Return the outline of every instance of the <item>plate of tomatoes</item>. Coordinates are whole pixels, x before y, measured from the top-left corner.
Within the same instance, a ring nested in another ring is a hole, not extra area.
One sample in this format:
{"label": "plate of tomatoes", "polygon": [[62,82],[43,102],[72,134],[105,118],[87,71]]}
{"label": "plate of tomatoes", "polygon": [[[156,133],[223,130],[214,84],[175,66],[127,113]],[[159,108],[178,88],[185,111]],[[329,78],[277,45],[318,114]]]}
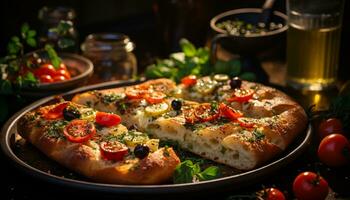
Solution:
{"label": "plate of tomatoes", "polygon": [[70,53],[58,53],[58,60],[53,60],[48,56],[46,51],[38,50],[25,55],[23,59],[22,58],[21,69],[18,75],[24,76],[28,76],[29,73],[35,81],[36,79],[36,84],[32,85],[26,85],[21,89],[21,93],[29,95],[40,96],[66,91],[70,89],[73,89],[84,84],[93,73],[93,65],[91,61],[79,55]]}

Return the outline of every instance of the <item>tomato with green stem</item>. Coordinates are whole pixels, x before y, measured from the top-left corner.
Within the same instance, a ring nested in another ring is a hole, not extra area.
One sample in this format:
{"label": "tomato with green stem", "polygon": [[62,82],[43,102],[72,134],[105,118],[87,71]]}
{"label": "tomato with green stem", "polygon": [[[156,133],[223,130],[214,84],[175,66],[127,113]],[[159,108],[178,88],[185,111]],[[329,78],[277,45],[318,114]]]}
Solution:
{"label": "tomato with green stem", "polygon": [[286,199],[283,193],[279,189],[275,188],[268,188],[264,189],[262,191],[258,192],[257,196],[258,196],[265,200],[284,200]]}
{"label": "tomato with green stem", "polygon": [[320,175],[313,172],[303,172],[298,175],[295,179],[293,183],[293,191],[298,200],[322,200],[326,198],[328,194],[329,190],[329,187],[327,181],[322,177]]}

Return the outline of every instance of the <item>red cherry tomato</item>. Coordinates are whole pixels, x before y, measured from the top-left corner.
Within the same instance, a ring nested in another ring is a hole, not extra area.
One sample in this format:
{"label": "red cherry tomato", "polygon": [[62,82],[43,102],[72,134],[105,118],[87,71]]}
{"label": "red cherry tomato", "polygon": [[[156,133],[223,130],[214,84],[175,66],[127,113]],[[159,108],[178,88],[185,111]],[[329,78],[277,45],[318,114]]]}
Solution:
{"label": "red cherry tomato", "polygon": [[101,153],[101,154],[105,159],[109,160],[113,160],[118,161],[123,159],[124,157],[128,152],[128,147],[122,143],[121,143],[117,141],[108,141],[106,142],[104,141],[100,143]]}
{"label": "red cherry tomato", "polygon": [[242,118],[238,118],[237,121],[241,127],[247,128],[250,129],[248,128],[252,128],[256,125],[254,123],[246,120],[247,119]]}
{"label": "red cherry tomato", "polygon": [[268,189],[264,189],[261,193],[262,193],[262,198],[265,200],[284,200],[286,199],[283,193],[279,190],[275,188],[266,188]]}
{"label": "red cherry tomato", "polygon": [[86,120],[76,119],[74,119],[65,127],[63,132],[65,136],[70,142],[79,143],[86,142],[96,134],[96,130],[94,124]]}
{"label": "red cherry tomato", "polygon": [[191,75],[187,76],[181,79],[181,83],[185,85],[187,87],[194,85],[197,83],[197,77],[194,75]]}
{"label": "red cherry tomato", "polygon": [[327,136],[321,141],[321,142],[318,149],[318,156],[321,161],[326,164],[326,165],[335,167],[344,165],[350,161],[350,144],[347,138],[344,136],[340,134],[332,134]]}
{"label": "red cherry tomato", "polygon": [[61,103],[50,109],[43,113],[44,118],[48,120],[52,120],[59,119],[63,118],[63,110],[67,107],[68,103],[69,102],[64,102],[62,103]]}
{"label": "red cherry tomato", "polygon": [[127,88],[125,92],[126,96],[130,99],[142,99],[147,92],[148,91],[141,88],[135,87],[133,88]]}
{"label": "red cherry tomato", "polygon": [[194,108],[194,114],[197,119],[201,122],[213,121],[214,120],[218,118],[220,114],[219,109],[213,109],[210,103],[204,103],[199,105]]}
{"label": "red cherry tomato", "polygon": [[63,63],[62,62],[59,66],[59,71],[60,69],[67,70],[67,68],[65,64]]}
{"label": "red cherry tomato", "polygon": [[53,77],[54,82],[58,82],[67,80],[65,76],[61,75],[57,75]]}
{"label": "red cherry tomato", "polygon": [[100,125],[108,127],[118,125],[121,121],[121,119],[119,115],[109,113],[101,112],[97,112],[96,115],[96,123]]}
{"label": "red cherry tomato", "polygon": [[312,172],[303,172],[298,175],[295,179],[293,183],[293,191],[298,200],[321,200],[325,199],[328,194],[329,190],[328,184],[326,180],[322,177]]}
{"label": "red cherry tomato", "polygon": [[49,75],[41,75],[39,80],[40,80],[41,83],[50,83],[54,82],[53,78]]}
{"label": "red cherry tomato", "polygon": [[192,108],[185,108],[187,109],[183,109],[183,112],[186,123],[192,124],[198,121],[198,119],[195,114],[194,111],[194,109]]}
{"label": "red cherry tomato", "polygon": [[67,79],[70,79],[71,77],[70,73],[66,70],[62,69],[59,69],[58,71],[57,69],[56,76],[59,75],[63,76]]}
{"label": "red cherry tomato", "polygon": [[35,76],[36,77],[40,78],[40,76],[44,75],[48,75],[52,76],[52,77],[56,75],[56,70],[53,65],[49,64],[44,64],[42,65],[38,68],[33,71],[33,72]]}
{"label": "red cherry tomato", "polygon": [[232,97],[228,98],[227,101],[230,102],[246,102],[250,100],[253,96],[254,94],[254,90],[248,89],[235,89],[235,90],[232,95]]}
{"label": "red cherry tomato", "polygon": [[166,96],[164,93],[155,91],[153,92],[151,92],[144,95],[144,97],[148,103],[153,104],[159,103],[163,102],[163,101]]}
{"label": "red cherry tomato", "polygon": [[319,135],[319,136],[321,139],[333,133],[343,133],[342,126],[342,124],[340,120],[336,118],[330,118],[326,120],[323,120],[320,124],[318,129]]}
{"label": "red cherry tomato", "polygon": [[221,115],[231,120],[231,121],[235,121],[239,118],[243,116],[243,114],[239,112],[237,112],[230,107],[223,103],[222,104],[221,102],[219,107]]}

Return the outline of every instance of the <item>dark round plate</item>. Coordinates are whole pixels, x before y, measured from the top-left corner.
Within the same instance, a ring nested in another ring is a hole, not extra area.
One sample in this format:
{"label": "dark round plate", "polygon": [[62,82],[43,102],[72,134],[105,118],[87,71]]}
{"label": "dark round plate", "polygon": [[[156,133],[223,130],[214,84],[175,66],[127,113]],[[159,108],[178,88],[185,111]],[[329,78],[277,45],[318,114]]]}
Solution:
{"label": "dark round plate", "polygon": [[40,83],[35,87],[28,87],[24,88],[20,91],[21,95],[28,96],[43,97],[51,95],[60,93],[71,90],[80,86],[87,82],[89,77],[93,74],[93,63],[88,59],[82,56],[76,54],[68,53],[58,53],[63,62],[67,67],[69,71],[75,75],[71,79],[59,82],[49,83]]}
{"label": "dark round plate", "polygon": [[[13,162],[15,166],[33,176],[48,182],[77,189],[82,189],[92,191],[109,193],[123,195],[143,196],[144,195],[181,195],[189,193],[194,194],[203,194],[208,192],[219,191],[230,189],[232,191],[248,185],[253,184],[275,172],[275,171],[291,162],[299,156],[306,148],[310,142],[311,138],[311,125],[291,144],[287,150],[270,162],[256,169],[244,172],[236,172],[235,174],[212,180],[195,183],[177,184],[147,185],[121,185],[97,183],[82,177],[66,169],[55,162],[50,160],[37,150],[31,145],[26,143],[17,133],[17,122],[25,113],[38,107],[55,101],[55,97],[48,97],[41,100],[37,101],[21,110],[8,120],[4,126],[1,135],[1,147],[6,156]],[[99,89],[104,89],[135,84],[136,82],[129,81],[123,82],[111,82],[85,87],[61,95],[67,100],[71,99],[74,94],[90,90]]]}

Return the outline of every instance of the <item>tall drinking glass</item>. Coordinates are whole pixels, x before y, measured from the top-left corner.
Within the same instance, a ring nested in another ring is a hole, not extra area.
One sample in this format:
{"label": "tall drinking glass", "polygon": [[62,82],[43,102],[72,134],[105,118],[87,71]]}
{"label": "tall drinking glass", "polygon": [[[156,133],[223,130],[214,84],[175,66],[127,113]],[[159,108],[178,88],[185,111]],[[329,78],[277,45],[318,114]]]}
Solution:
{"label": "tall drinking glass", "polygon": [[316,90],[322,90],[335,84],[337,77],[340,38],[344,0],[287,0],[287,9],[289,20],[289,27],[287,37],[287,84],[297,89]]}

